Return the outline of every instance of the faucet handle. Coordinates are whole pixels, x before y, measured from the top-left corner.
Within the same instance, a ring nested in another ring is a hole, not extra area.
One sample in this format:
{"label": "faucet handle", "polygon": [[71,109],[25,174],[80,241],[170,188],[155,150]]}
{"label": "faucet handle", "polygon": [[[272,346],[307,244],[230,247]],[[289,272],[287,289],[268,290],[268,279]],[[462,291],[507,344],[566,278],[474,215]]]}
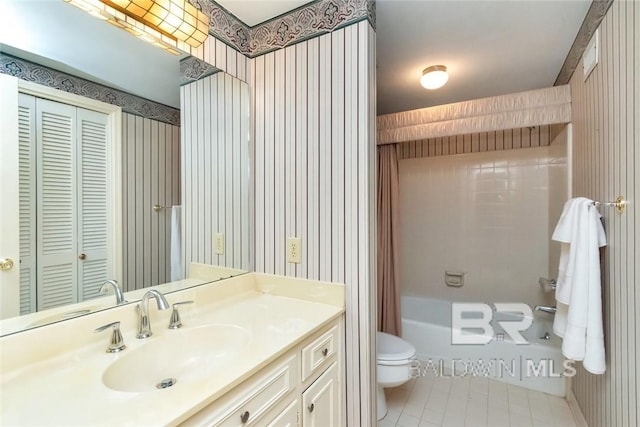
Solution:
{"label": "faucet handle", "polygon": [[178,311],[178,306],[181,305],[190,304],[194,302],[195,301],[182,301],[173,304],[173,309],[171,315],[169,327],[169,329],[177,329],[181,327],[182,327],[182,325],[179,312]]}
{"label": "faucet handle", "polygon": [[556,290],[556,287],[557,283],[555,279],[551,279],[542,277],[540,277],[538,283],[543,292],[552,292]]}
{"label": "faucet handle", "polygon": [[102,332],[110,327],[113,327],[113,332],[111,336],[110,344],[106,351],[108,353],[114,353],[122,351],[126,348],[122,335],[120,331],[120,321],[116,321],[102,326],[94,330],[94,333]]}

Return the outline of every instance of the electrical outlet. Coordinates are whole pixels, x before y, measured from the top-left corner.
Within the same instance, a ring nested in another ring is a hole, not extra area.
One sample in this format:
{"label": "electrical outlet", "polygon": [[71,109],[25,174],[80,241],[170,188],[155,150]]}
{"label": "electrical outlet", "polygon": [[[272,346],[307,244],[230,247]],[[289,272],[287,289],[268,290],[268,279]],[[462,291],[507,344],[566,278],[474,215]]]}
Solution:
{"label": "electrical outlet", "polygon": [[291,237],[287,239],[287,262],[292,263],[301,263],[302,259],[302,255],[301,238]]}
{"label": "electrical outlet", "polygon": [[215,236],[215,253],[219,255],[223,255],[224,253],[225,246],[224,239],[224,234],[222,233],[216,233]]}

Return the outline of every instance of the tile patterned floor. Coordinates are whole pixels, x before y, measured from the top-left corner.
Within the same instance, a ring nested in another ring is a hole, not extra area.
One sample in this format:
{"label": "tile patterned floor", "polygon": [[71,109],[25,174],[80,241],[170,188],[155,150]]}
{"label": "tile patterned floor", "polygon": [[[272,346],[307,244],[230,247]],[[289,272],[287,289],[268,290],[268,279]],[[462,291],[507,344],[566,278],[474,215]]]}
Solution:
{"label": "tile patterned floor", "polygon": [[475,377],[454,378],[448,377],[422,377],[412,380],[402,386],[385,390],[389,413],[379,422],[377,427],[559,427],[576,427],[567,403],[564,399],[485,378]]}

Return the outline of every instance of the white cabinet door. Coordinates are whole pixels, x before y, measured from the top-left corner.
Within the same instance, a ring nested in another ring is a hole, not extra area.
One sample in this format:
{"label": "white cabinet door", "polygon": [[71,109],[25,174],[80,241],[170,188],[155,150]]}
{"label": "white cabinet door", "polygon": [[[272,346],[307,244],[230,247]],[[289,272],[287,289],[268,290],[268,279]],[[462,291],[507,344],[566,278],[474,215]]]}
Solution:
{"label": "white cabinet door", "polygon": [[307,427],[328,427],[339,426],[341,418],[340,410],[339,393],[340,387],[338,379],[338,366],[335,361],[302,395],[303,406],[302,410],[303,414],[302,426]]}
{"label": "white cabinet door", "polygon": [[20,185],[20,249],[21,313],[49,308],[85,300],[97,296],[99,287],[108,277],[107,247],[108,233],[108,171],[106,166],[108,131],[108,117],[104,114],[20,93],[19,103]]}
{"label": "white cabinet door", "polygon": [[77,205],[78,251],[82,256],[78,265],[79,301],[83,301],[97,296],[100,287],[108,277],[107,246],[108,199],[107,142],[107,116],[101,113],[77,108],[77,180],[78,184]]}
{"label": "white cabinet door", "polygon": [[37,217],[38,231],[37,235],[38,303],[38,310],[78,302],[77,287],[77,265],[78,255],[76,217],[77,182],[76,177],[76,108],[68,105],[42,99],[38,99],[36,103],[37,141]]}
{"label": "white cabinet door", "polygon": [[20,314],[27,314],[36,311],[36,179],[36,97],[19,93],[18,119],[19,127],[18,137],[19,141],[19,219],[20,259]]}

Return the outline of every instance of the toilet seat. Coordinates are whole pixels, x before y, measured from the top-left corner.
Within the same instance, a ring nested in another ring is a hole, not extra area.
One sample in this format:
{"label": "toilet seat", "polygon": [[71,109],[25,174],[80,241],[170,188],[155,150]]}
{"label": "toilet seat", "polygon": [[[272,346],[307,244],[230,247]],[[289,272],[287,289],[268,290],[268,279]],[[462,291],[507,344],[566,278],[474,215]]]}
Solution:
{"label": "toilet seat", "polygon": [[413,362],[415,358],[416,351],[414,346],[402,339],[393,335],[381,332],[376,332],[376,348],[377,390],[376,394],[377,404],[377,421],[381,420],[387,414],[387,406],[384,391],[384,387],[396,387],[402,385],[412,378],[413,374],[412,369]]}
{"label": "toilet seat", "polygon": [[404,364],[415,357],[416,351],[413,345],[400,338],[393,335],[381,332],[377,332],[377,360],[378,364],[387,365],[399,365]]}

